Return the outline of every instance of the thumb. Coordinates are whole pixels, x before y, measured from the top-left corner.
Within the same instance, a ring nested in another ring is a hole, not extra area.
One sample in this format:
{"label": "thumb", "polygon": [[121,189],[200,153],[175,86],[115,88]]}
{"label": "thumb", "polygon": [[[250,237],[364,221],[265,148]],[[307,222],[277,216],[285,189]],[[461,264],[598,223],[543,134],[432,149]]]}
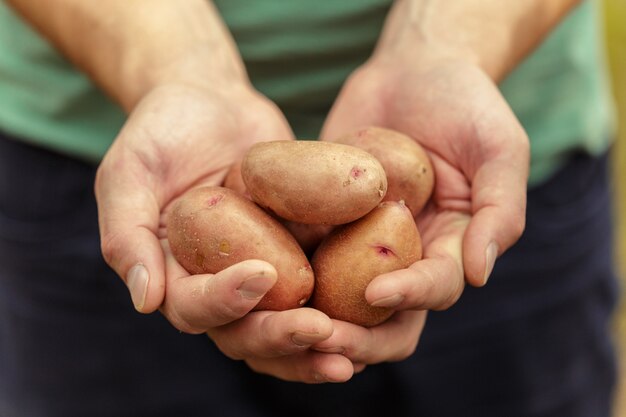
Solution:
{"label": "thumb", "polygon": [[98,170],[95,185],[102,253],[106,262],[122,279],[128,287],[133,304],[136,310],[143,313],[152,313],[163,303],[165,283],[163,251],[158,238],[160,211],[156,196],[147,185],[148,181],[139,180],[143,175],[121,175],[119,166],[127,172],[143,173],[140,163],[132,158],[125,159],[123,164],[113,156],[107,155]]}

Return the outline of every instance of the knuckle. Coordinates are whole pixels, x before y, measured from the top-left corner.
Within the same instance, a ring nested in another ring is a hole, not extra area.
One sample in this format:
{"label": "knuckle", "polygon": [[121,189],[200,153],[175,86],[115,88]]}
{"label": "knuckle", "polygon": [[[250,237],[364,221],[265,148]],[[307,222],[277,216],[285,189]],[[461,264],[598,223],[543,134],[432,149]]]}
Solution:
{"label": "knuckle", "polygon": [[217,302],[213,307],[212,311],[212,315],[213,321],[219,324],[225,324],[231,322],[240,318],[247,314],[249,311],[248,307],[239,303],[230,304],[225,302]]}
{"label": "knuckle", "polygon": [[186,320],[174,309],[169,309],[164,311],[165,316],[172,326],[182,333],[190,334],[194,335],[203,333],[205,330],[193,325]]}
{"label": "knuckle", "polygon": [[294,332],[290,329],[284,327],[285,323],[280,318],[278,314],[266,316],[261,323],[256,334],[257,345],[263,349],[259,352],[263,358],[274,358],[287,356],[299,352],[303,351],[308,349],[308,345],[299,346],[294,340]]}
{"label": "knuckle", "polygon": [[522,235],[525,229],[526,222],[525,211],[521,209],[516,211],[512,218],[511,225],[512,233],[515,240],[519,239]]}
{"label": "knuckle", "polygon": [[102,254],[105,261],[109,266],[114,267],[117,262],[119,255],[120,249],[122,246],[120,242],[120,234],[115,234],[107,233],[102,236],[100,245]]}
{"label": "knuckle", "polygon": [[211,321],[216,325],[222,325],[231,322],[244,316],[249,312],[251,307],[247,303],[243,303],[238,300],[234,300],[232,297],[220,296],[223,292],[220,287],[220,280],[210,277],[205,280],[201,292],[203,297],[203,303],[207,308],[207,313],[210,313]]}
{"label": "knuckle", "polygon": [[439,311],[446,310],[453,306],[460,298],[465,286],[464,272],[462,267],[452,260],[451,259],[446,262],[447,277],[449,281],[449,285],[438,305],[433,310]]}
{"label": "knuckle", "polygon": [[412,301],[413,308],[419,308],[426,307],[433,302],[431,300],[436,287],[436,280],[431,269],[423,269],[420,274],[414,274],[414,279],[413,286],[419,289],[412,288],[409,294],[414,294],[414,298]]}
{"label": "knuckle", "polygon": [[524,233],[526,225],[526,216],[524,207],[511,207],[510,213],[506,219],[507,229],[506,234],[502,236],[499,242],[499,246],[500,252],[506,250],[516,242]]}
{"label": "knuckle", "polygon": [[288,337],[283,340],[276,340],[270,339],[265,341],[264,357],[270,358],[274,358],[288,356],[308,349],[308,346],[301,346],[294,344]]}

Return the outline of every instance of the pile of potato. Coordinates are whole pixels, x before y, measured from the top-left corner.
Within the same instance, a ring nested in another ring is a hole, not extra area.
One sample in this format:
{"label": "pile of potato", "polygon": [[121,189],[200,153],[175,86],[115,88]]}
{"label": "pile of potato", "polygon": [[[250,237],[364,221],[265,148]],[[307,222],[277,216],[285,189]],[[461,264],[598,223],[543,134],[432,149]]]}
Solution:
{"label": "pile of potato", "polygon": [[414,219],[430,198],[434,184],[434,172],[428,156],[416,141],[401,133],[371,126],[333,141],[279,141],[258,143],[250,148],[242,162],[231,170],[222,187],[200,187],[190,191],[177,200],[168,218],[168,239],[175,258],[191,274],[216,273],[233,264],[249,259],[260,259],[271,263],[278,272],[277,284],[261,299],[255,310],[284,310],[309,305],[335,318],[366,326],[378,325],[392,315],[393,309],[369,306],[364,296],[367,284],[378,275],[407,267],[422,257],[421,239]]}

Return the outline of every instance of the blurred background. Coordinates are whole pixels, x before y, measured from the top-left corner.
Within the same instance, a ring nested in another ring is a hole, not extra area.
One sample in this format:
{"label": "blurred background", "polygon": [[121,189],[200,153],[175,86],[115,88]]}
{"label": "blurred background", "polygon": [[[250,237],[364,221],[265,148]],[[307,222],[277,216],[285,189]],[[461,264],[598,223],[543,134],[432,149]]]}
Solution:
{"label": "blurred background", "polygon": [[626,417],[626,0],[603,0],[606,25],[607,49],[610,68],[613,78],[613,90],[618,108],[620,125],[619,135],[613,155],[615,186],[615,212],[617,220],[616,238],[617,242],[615,258],[622,278],[622,299],[615,323],[615,333],[620,355],[620,383],[616,398],[614,417]]}

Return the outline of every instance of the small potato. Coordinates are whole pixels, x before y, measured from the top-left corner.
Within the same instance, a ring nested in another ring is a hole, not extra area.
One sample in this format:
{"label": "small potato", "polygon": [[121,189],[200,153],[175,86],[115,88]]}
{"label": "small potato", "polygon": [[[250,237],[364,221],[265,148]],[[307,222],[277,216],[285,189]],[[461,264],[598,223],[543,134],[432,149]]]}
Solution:
{"label": "small potato", "polygon": [[223,182],[223,186],[232,190],[233,190],[250,199],[250,197],[243,179],[241,174],[241,170],[242,160],[238,160],[232,165]]}
{"label": "small potato", "polygon": [[253,200],[266,209],[287,220],[308,224],[338,225],[354,221],[372,210],[383,198],[387,189],[387,181],[383,167],[372,155],[355,147],[327,142],[311,141],[276,141],[259,143],[252,146],[244,157],[241,170],[244,182]]}
{"label": "small potato", "polygon": [[326,225],[300,223],[284,220],[280,221],[296,240],[303,250],[306,255],[312,255],[324,238],[333,230],[334,226]]}
{"label": "small potato", "polygon": [[388,189],[384,201],[398,201],[403,200],[415,217],[423,209],[432,194],[434,186],[434,171],[429,157],[423,148],[412,138],[402,133],[393,130],[376,127],[367,127],[342,137],[332,140],[332,142],[354,146],[364,150],[371,154],[379,160],[385,170],[388,182]]}
{"label": "small potato", "polygon": [[233,190],[221,187],[202,187],[190,191],[182,196],[174,205],[168,217],[167,232],[172,253],[179,263],[191,274],[216,273],[236,263],[249,259],[260,259],[268,262],[276,268],[278,275],[277,282],[256,306],[254,310],[285,310],[303,306],[309,298],[314,285],[314,276],[308,260],[296,241],[280,223],[252,202]]}
{"label": "small potato", "polygon": [[402,202],[383,202],[364,217],[352,223],[338,227],[322,242],[314,254],[311,262],[316,278],[316,283],[311,302],[311,306],[325,313],[332,318],[350,322],[367,327],[377,325],[389,318],[393,313],[394,309],[370,306],[365,299],[365,291],[369,283],[378,275],[400,269],[406,268],[421,258],[422,250],[421,238],[411,213]]}

